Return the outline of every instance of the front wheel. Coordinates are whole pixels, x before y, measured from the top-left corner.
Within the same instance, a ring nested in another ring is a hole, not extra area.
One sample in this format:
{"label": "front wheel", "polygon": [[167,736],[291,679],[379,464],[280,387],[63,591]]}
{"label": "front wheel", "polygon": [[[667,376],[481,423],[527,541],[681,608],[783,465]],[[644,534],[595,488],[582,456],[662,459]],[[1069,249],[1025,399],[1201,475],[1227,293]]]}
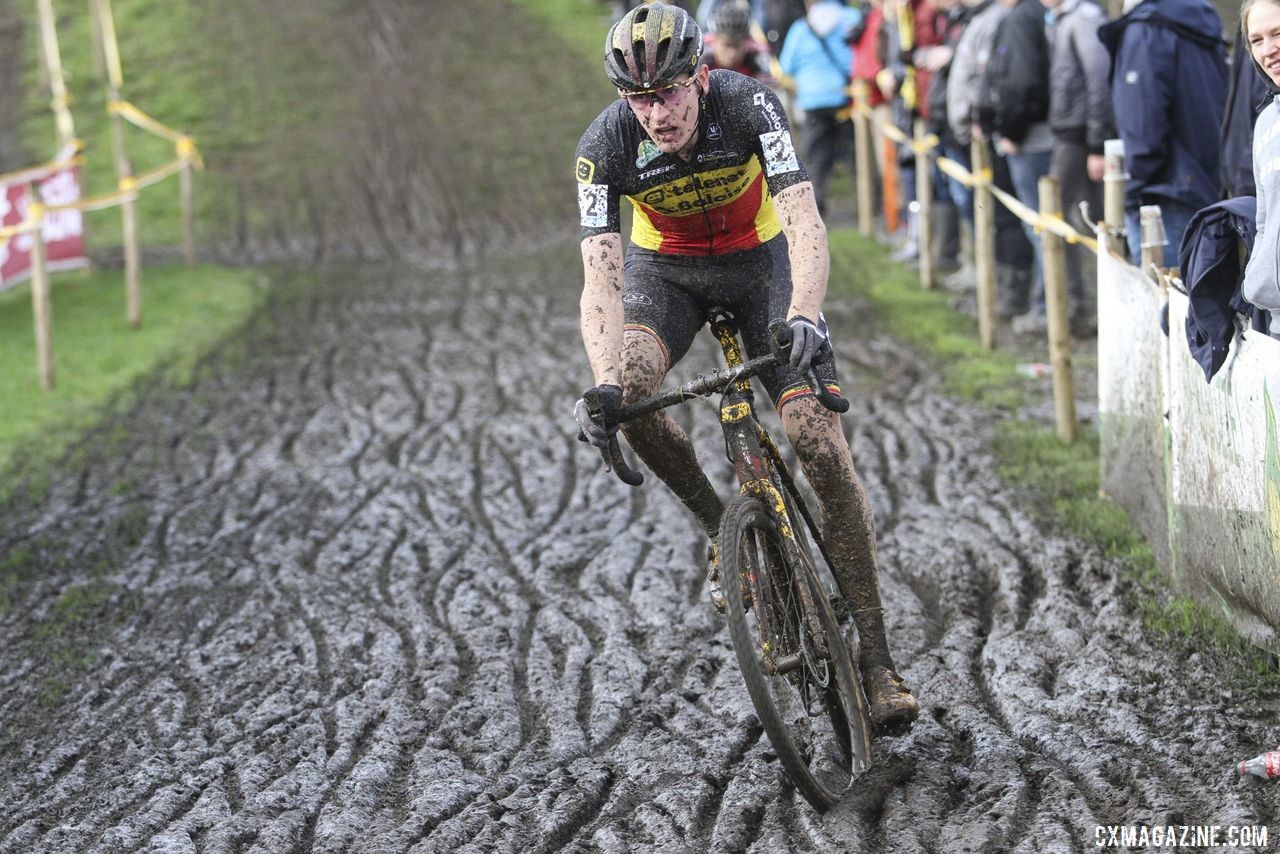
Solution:
{"label": "front wheel", "polygon": [[[747,689],[761,723],[789,778],[805,798],[820,812],[833,804],[847,788],[852,775],[863,771],[869,758],[870,740],[858,676],[824,588],[794,542],[784,537],[777,518],[763,503],[751,497],[739,496],[725,509],[720,532],[720,576],[726,592],[728,622],[733,645]],[[739,581],[741,596],[734,596],[733,578]],[[750,601],[748,611],[739,602]]]}

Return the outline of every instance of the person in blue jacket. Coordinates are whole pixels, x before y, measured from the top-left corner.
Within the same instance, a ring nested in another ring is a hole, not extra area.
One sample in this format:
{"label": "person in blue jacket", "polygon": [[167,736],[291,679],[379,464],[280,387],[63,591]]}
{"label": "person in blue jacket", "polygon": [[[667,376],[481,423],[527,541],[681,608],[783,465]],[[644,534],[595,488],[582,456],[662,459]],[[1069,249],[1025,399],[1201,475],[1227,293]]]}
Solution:
{"label": "person in blue jacket", "polygon": [[1129,180],[1126,185],[1126,230],[1131,256],[1137,258],[1140,253],[1139,208],[1144,205],[1160,205],[1169,244],[1165,248],[1164,266],[1175,267],[1181,237],[1194,212],[1218,201],[1220,185],[1220,154],[1217,130],[1221,125],[1229,85],[1221,21],[1209,0],[1139,0],[1126,15],[1099,28],[1099,36],[1112,56],[1111,81],[1116,127],[1124,143]]}
{"label": "person in blue jacket", "polygon": [[806,0],[806,15],[792,25],[786,36],[779,60],[782,73],[794,79],[797,106],[804,111],[805,164],[813,184],[820,213],[825,212],[827,183],[843,138],[852,134],[847,109],[852,53],[848,38],[861,19],[861,13],[834,0]]}

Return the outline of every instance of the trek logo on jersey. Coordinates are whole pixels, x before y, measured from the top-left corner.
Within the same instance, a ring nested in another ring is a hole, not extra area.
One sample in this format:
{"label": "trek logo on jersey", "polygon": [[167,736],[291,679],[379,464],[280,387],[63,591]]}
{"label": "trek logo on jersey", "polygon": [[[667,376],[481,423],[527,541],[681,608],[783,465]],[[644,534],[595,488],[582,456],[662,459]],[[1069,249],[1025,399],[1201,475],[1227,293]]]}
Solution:
{"label": "trek logo on jersey", "polygon": [[576,163],[576,177],[579,182],[585,184],[589,184],[594,176],[595,166],[594,162],[584,157],[578,157]]}
{"label": "trek logo on jersey", "polygon": [[779,130],[762,134],[760,138],[765,159],[766,174],[771,177],[777,175],[796,171],[800,168],[790,133],[784,130]]}
{"label": "trek logo on jersey", "polygon": [[638,179],[642,181],[652,178],[670,171],[674,170],[675,166],[673,165],[668,165],[643,172],[638,175]]}
{"label": "trek logo on jersey", "polygon": [[661,155],[661,151],[653,141],[646,139],[639,145],[636,163],[637,168],[643,168]]}
{"label": "trek logo on jersey", "polygon": [[776,131],[780,131],[784,126],[784,122],[778,112],[774,102],[768,98],[764,92],[757,92],[753,98],[753,103],[760,108],[764,113],[770,124]]}
{"label": "trek logo on jersey", "polygon": [[599,228],[608,226],[608,185],[583,183],[578,186],[578,197],[581,226],[585,228]]}

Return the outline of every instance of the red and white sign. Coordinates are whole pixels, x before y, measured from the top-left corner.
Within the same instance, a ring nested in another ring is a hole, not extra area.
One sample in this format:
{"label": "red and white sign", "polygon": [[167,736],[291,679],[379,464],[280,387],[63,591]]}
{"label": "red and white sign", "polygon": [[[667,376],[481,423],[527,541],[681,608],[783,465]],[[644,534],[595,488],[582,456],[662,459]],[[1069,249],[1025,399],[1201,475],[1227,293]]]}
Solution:
{"label": "red and white sign", "polygon": [[[62,152],[57,162],[66,164],[53,168],[36,168],[8,176],[0,188],[0,229],[18,225],[26,220],[30,201],[29,185],[35,184],[46,207],[71,204],[81,200],[80,167],[71,163],[74,151]],[[49,270],[62,270],[88,266],[85,255],[83,217],[82,210],[46,211],[42,228]],[[0,291],[10,287],[29,277],[34,234],[22,233],[0,242]]]}

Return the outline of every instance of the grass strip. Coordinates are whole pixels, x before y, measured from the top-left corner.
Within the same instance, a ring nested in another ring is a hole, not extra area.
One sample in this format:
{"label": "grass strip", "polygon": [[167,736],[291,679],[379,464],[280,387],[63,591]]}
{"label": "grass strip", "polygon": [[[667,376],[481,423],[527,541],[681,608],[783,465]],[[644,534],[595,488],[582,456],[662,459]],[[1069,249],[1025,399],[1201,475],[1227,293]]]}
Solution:
{"label": "grass strip", "polygon": [[97,410],[116,393],[164,365],[172,379],[181,380],[204,352],[232,329],[243,323],[259,303],[265,280],[258,272],[213,267],[156,267],[145,270],[142,326],[132,330],[125,320],[123,271],[74,272],[55,275],[52,289],[55,385],[51,392],[41,391],[37,369],[29,283],[0,295],[0,364],[5,365],[5,378],[0,384],[0,471],[5,471],[21,452],[24,467],[30,470],[35,457],[51,465],[74,437],[94,422]]}

